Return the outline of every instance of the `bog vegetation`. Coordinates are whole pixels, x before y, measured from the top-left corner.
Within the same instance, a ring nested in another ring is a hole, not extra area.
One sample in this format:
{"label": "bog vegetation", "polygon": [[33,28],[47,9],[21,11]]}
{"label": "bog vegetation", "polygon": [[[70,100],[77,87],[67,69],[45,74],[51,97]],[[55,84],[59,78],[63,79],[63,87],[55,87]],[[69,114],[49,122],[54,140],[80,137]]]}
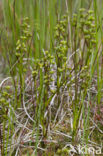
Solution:
{"label": "bog vegetation", "polygon": [[[96,1],[88,0],[48,0],[43,1],[39,0],[3,0],[1,3],[0,31],[0,45],[1,55],[0,63],[1,68],[0,89],[0,155],[3,156],[48,156],[78,155],[78,150],[78,146],[85,147],[92,147],[96,149],[99,148],[101,149],[98,154],[103,151],[102,147],[103,145],[103,44],[103,31],[102,27],[103,11],[102,13],[103,5],[101,0]],[[93,151],[87,155],[96,155]],[[82,150],[80,154],[85,155]]]}

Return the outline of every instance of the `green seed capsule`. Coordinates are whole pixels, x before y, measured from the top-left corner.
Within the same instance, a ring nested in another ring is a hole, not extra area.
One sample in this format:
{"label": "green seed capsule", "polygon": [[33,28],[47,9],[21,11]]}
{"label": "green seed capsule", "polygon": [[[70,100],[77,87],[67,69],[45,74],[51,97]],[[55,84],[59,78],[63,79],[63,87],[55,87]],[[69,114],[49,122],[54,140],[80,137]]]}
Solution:
{"label": "green seed capsule", "polygon": [[85,25],[90,26],[91,26],[91,21],[87,21],[86,20]]}
{"label": "green seed capsule", "polygon": [[25,29],[28,27],[28,24],[26,23],[24,23],[20,26]]}
{"label": "green seed capsule", "polygon": [[88,14],[93,14],[95,12],[92,10],[88,10]]}
{"label": "green seed capsule", "polygon": [[96,44],[96,40],[93,40],[92,38],[91,43]]}
{"label": "green seed capsule", "polygon": [[54,71],[50,71],[50,74],[54,74]]}
{"label": "green seed capsule", "polygon": [[80,22],[81,24],[85,24],[85,20],[83,19],[81,19]]}
{"label": "green seed capsule", "polygon": [[22,40],[26,40],[27,39],[26,36],[22,36],[20,37]]}
{"label": "green seed capsule", "polygon": [[0,101],[0,103],[5,103],[6,102],[5,98],[1,98]]}
{"label": "green seed capsule", "polygon": [[90,32],[86,29],[83,30],[84,34],[88,34]]}
{"label": "green seed capsule", "polygon": [[55,32],[55,38],[59,37],[59,32]]}
{"label": "green seed capsule", "polygon": [[29,19],[30,18],[26,17],[22,20],[25,21],[27,22]]}
{"label": "green seed capsule", "polygon": [[62,68],[58,68],[59,73],[60,72],[63,72],[63,69]]}
{"label": "green seed capsule", "polygon": [[90,21],[94,21],[96,19],[92,16],[89,16],[88,19]]}
{"label": "green seed capsule", "polygon": [[20,57],[22,55],[19,53],[14,54],[18,57]]}
{"label": "green seed capsule", "polygon": [[54,95],[55,91],[55,90],[52,89],[50,90]]}
{"label": "green seed capsule", "polygon": [[21,45],[19,45],[16,47],[16,51],[19,51],[21,49]]}
{"label": "green seed capsule", "polygon": [[9,90],[11,87],[9,86],[5,86],[5,89]]}
{"label": "green seed capsule", "polygon": [[85,10],[85,8],[80,8],[79,10],[80,12],[84,12]]}
{"label": "green seed capsule", "polygon": [[85,35],[85,39],[90,39],[90,35]]}
{"label": "green seed capsule", "polygon": [[96,27],[95,24],[91,24],[91,27],[94,28]]}
{"label": "green seed capsule", "polygon": [[62,151],[63,153],[68,154],[69,154],[69,150],[67,148],[63,148]]}
{"label": "green seed capsule", "polygon": [[35,74],[36,76],[38,72],[35,70],[33,71],[32,72],[33,77]]}
{"label": "green seed capsule", "polygon": [[16,44],[17,46],[21,44],[19,39]]}

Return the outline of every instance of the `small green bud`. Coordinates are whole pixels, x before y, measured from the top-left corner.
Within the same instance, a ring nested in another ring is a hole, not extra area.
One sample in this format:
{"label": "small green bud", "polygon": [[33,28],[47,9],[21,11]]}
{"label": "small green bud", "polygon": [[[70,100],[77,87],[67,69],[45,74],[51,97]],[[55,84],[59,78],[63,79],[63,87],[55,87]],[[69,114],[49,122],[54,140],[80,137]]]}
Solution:
{"label": "small green bud", "polygon": [[95,12],[92,10],[88,10],[88,14],[93,14]]}
{"label": "small green bud", "polygon": [[85,8],[80,8],[79,10],[80,12],[84,12],[85,10]]}
{"label": "small green bud", "polygon": [[63,69],[62,68],[58,68],[59,73],[60,72],[63,72]]}
{"label": "small green bud", "polygon": [[54,59],[54,56],[51,56],[51,59]]}
{"label": "small green bud", "polygon": [[34,76],[37,75],[38,72],[36,71],[32,71],[32,75]]}
{"label": "small green bud", "polygon": [[90,39],[90,35],[85,35],[85,39]]}
{"label": "small green bud", "polygon": [[5,98],[6,97],[9,95],[8,93],[4,91],[2,94]]}
{"label": "small green bud", "polygon": [[18,57],[20,57],[22,55],[19,53],[14,54]]}
{"label": "small green bud", "polygon": [[19,39],[16,44],[17,46],[21,44]]}
{"label": "small green bud", "polygon": [[29,33],[25,36],[29,37],[27,38],[32,37],[32,34],[28,32]]}
{"label": "small green bud", "polygon": [[63,40],[62,41],[61,39],[60,44],[65,45],[67,44],[67,41]]}
{"label": "small green bud", "polygon": [[74,17],[77,18],[77,14],[74,13],[73,15],[73,19]]}
{"label": "small green bud", "polygon": [[60,40],[64,39],[63,38],[62,34],[61,36],[60,34]]}
{"label": "small green bud", "polygon": [[27,18],[26,16],[23,20],[23,21],[28,22],[29,20],[28,16]]}
{"label": "small green bud", "polygon": [[69,16],[65,15],[64,14],[63,19],[67,19],[67,17]]}
{"label": "small green bud", "polygon": [[21,45],[20,45],[16,47],[16,51],[20,51]]}
{"label": "small green bud", "polygon": [[69,150],[67,148],[63,148],[62,151],[63,153],[68,154],[69,154]]}
{"label": "small green bud", "polygon": [[9,86],[5,86],[5,89],[9,90],[11,87]]}
{"label": "small green bud", "polygon": [[44,64],[40,63],[39,64],[40,69],[44,66],[42,65]]}
{"label": "small green bud", "polygon": [[92,23],[91,26],[92,28],[96,28],[95,24]]}
{"label": "small green bud", "polygon": [[88,69],[88,66],[83,66],[82,68],[82,72],[83,72]]}
{"label": "small green bud", "polygon": [[22,44],[23,49],[24,48],[26,47],[26,46],[24,42]]}
{"label": "small green bud", "polygon": [[57,154],[61,154],[62,152],[61,148],[60,150],[59,148],[57,151]]}
{"label": "small green bud", "polygon": [[47,80],[46,78],[44,81],[45,84],[49,82],[48,78]]}
{"label": "small green bud", "polygon": [[52,78],[50,78],[50,81],[54,81],[54,79]]}
{"label": "small green bud", "polygon": [[54,74],[54,71],[50,71],[50,74]]}
{"label": "small green bud", "polygon": [[22,40],[26,40],[27,39],[26,36],[22,36],[20,37]]}
{"label": "small green bud", "polygon": [[62,25],[63,23],[63,21],[58,22]]}
{"label": "small green bud", "polygon": [[92,16],[90,16],[89,15],[88,20],[93,21],[96,19]]}
{"label": "small green bud", "polygon": [[50,53],[47,51],[45,51],[45,54],[48,55]]}
{"label": "small green bud", "polygon": [[96,44],[96,40],[92,39],[91,42],[91,43]]}
{"label": "small green bud", "polygon": [[5,98],[1,98],[0,101],[1,105],[2,104],[6,102]]}
{"label": "small green bud", "polygon": [[89,31],[86,29],[83,30],[84,34],[88,34]]}
{"label": "small green bud", "polygon": [[87,21],[86,20],[85,25],[90,26],[91,26],[91,21]]}
{"label": "small green bud", "polygon": [[81,19],[80,22],[81,24],[85,24],[85,20],[83,19]]}
{"label": "small green bud", "polygon": [[55,34],[55,38],[58,38],[59,36],[59,32],[56,31]]}
{"label": "small green bud", "polygon": [[50,91],[54,94],[56,91],[56,90],[51,89]]}
{"label": "small green bud", "polygon": [[96,36],[96,33],[95,32],[91,32],[92,39],[93,38],[97,37]]}
{"label": "small green bud", "polygon": [[66,61],[67,59],[67,57],[63,57],[63,60]]}

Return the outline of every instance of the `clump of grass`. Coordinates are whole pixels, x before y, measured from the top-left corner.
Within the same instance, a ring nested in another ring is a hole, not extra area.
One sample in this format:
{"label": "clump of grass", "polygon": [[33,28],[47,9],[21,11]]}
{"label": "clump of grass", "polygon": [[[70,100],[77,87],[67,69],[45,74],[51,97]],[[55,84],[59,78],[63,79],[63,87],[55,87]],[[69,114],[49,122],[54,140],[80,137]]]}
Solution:
{"label": "clump of grass", "polygon": [[[45,116],[45,112],[48,111],[48,107],[50,102],[50,99],[53,93],[52,94],[53,90],[52,92],[50,85],[51,86],[53,80],[53,76],[52,76],[54,72],[52,68],[54,64],[54,58],[50,53],[49,51],[44,51],[44,57],[40,60],[35,60],[34,67],[33,71],[32,71],[34,91],[33,94],[34,92],[34,106],[35,118],[37,125],[41,123],[43,127],[44,131],[43,133],[44,135],[48,134],[46,133],[48,126],[49,119],[49,115],[48,113],[48,117],[46,120]],[[42,105],[40,105],[41,97],[42,95]],[[41,88],[41,84],[42,86],[44,88]],[[40,115],[39,113],[40,110]],[[42,91],[43,89],[43,93]],[[37,88],[39,89],[36,89]],[[39,115],[41,116],[38,116]]]}
{"label": "clump of grass", "polygon": [[[1,98],[0,103],[1,109],[0,114],[3,118],[0,124],[4,123],[3,131],[4,136],[0,130],[1,140],[1,153],[7,155],[7,151],[11,155],[18,155],[21,153],[25,154],[25,150],[23,147],[30,149],[29,153],[44,155],[52,151],[53,155],[56,153],[58,155],[68,155],[70,147],[68,143],[75,147],[79,144],[86,144],[93,139],[95,135],[94,129],[90,128],[95,125],[95,121],[98,113],[93,120],[93,113],[91,107],[91,100],[95,95],[91,96],[91,88],[94,86],[93,81],[100,78],[95,78],[95,75],[93,65],[96,61],[96,57],[98,48],[97,33],[97,27],[96,18],[93,10],[88,10],[81,8],[78,13],[73,15],[69,21],[69,14],[65,15],[58,20],[54,32],[54,42],[52,39],[52,28],[50,28],[50,39],[46,44],[44,40],[48,34],[44,29],[40,35],[40,29],[35,29],[31,37],[31,28],[29,24],[29,18],[24,18],[22,22],[19,26],[20,35],[15,38],[15,45],[12,62],[12,57],[9,52],[7,59],[10,67],[10,72],[13,82],[13,87],[12,100],[7,92],[1,90]],[[8,140],[6,150],[5,149],[3,141],[6,133],[6,128],[10,127],[9,123],[13,129],[12,135],[8,134],[8,138],[10,138],[11,142]],[[7,115],[7,109],[11,113],[10,120]],[[36,2],[36,8],[39,12],[39,2]],[[39,20],[40,14],[35,13],[36,19]],[[13,22],[9,25],[13,27],[13,36],[15,36]],[[15,23],[17,19],[16,14],[15,13]],[[11,146],[17,142],[16,146]],[[102,132],[101,127],[98,131]],[[17,28],[17,22],[14,27]],[[35,41],[33,41],[33,37],[35,37]],[[102,117],[100,113],[98,117]],[[55,2],[52,6],[56,5]],[[50,23],[53,24],[51,19]],[[45,21],[43,26],[45,27]],[[5,108],[2,108],[4,104]],[[13,121],[13,117],[16,119]],[[9,124],[7,124],[8,120]]]}
{"label": "clump of grass", "polygon": [[[4,88],[0,88],[0,147],[1,147],[0,149],[1,155],[5,155],[7,151],[7,149],[5,149],[8,143],[8,137],[5,135],[5,130],[7,129],[7,133],[9,133],[7,127],[6,126],[10,116],[8,115],[9,113],[10,106],[10,102],[12,98],[12,96],[9,92],[10,90],[10,86],[5,86]],[[7,140],[5,140],[6,138]]]}
{"label": "clump of grass", "polygon": [[[19,106],[22,104],[22,97],[24,85],[25,74],[27,66],[27,65],[26,61],[24,66],[24,60],[22,60],[26,57],[28,58],[30,54],[29,49],[30,51],[29,47],[29,43],[28,43],[31,37],[30,29],[30,25],[28,23],[29,18],[28,20],[28,18],[24,18],[23,21],[22,25],[21,26],[21,31],[22,29],[21,35],[16,44],[16,54],[15,52],[16,58],[16,63],[17,61],[16,65],[16,69],[18,73],[19,77],[20,85],[20,93],[19,98],[20,96],[19,100],[20,98],[19,103],[20,103]],[[15,71],[15,68],[14,69]]]}
{"label": "clump of grass", "polygon": [[67,75],[66,77],[67,65],[66,67],[67,63],[66,65],[67,57],[67,52],[68,48],[67,43],[67,27],[68,19],[66,15],[65,15],[61,21],[59,21],[55,28],[56,32],[55,30],[55,53],[56,53],[55,55],[56,59],[55,57],[56,61],[56,74],[57,78],[56,82],[57,86],[57,107],[59,107],[60,103],[60,98],[61,94],[60,91],[60,87],[62,84],[64,79],[65,82]]}

